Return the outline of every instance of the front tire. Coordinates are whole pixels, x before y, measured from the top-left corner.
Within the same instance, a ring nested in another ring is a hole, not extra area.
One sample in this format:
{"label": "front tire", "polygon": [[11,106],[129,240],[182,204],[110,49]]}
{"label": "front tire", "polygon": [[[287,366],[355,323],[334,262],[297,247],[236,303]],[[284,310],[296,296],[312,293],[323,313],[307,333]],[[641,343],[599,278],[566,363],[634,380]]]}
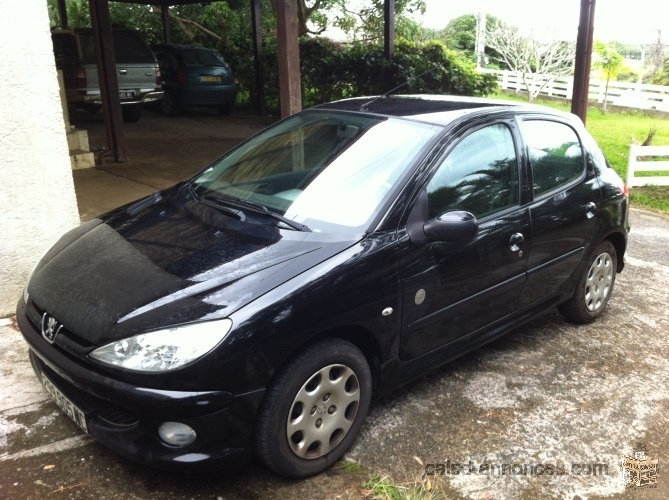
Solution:
{"label": "front tire", "polygon": [[322,472],[340,459],[353,443],[365,419],[371,398],[371,373],[365,357],[353,344],[341,339],[331,339],[306,348],[280,372],[270,386],[260,407],[255,434],[255,451],[258,458],[267,466],[283,476],[291,478],[303,478]]}
{"label": "front tire", "polygon": [[570,299],[558,307],[559,312],[568,320],[579,323],[589,323],[594,321],[604,310],[610,298],[615,283],[617,262],[617,256],[615,248],[609,240],[602,242],[591,255],[589,262],[579,280],[574,293]]}

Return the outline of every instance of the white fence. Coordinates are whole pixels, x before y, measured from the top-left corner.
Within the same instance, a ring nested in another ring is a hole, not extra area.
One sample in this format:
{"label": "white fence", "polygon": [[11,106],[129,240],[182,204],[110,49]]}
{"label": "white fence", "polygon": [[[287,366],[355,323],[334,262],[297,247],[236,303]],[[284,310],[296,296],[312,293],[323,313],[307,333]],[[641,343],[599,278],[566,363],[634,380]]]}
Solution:
{"label": "white fence", "polygon": [[[620,82],[610,81],[608,90],[607,103],[618,106],[622,106],[640,109],[657,110],[669,112],[669,86],[652,85],[626,82]],[[552,96],[571,99],[573,91],[573,77],[555,77],[547,75],[531,75],[531,85],[537,88],[547,81],[539,95]],[[483,69],[479,69],[485,73],[496,74],[500,88],[504,90],[527,91],[527,86],[524,84],[522,74],[517,72]],[[605,100],[606,81],[590,79],[589,100],[601,103]]]}
{"label": "white fence", "polygon": [[631,145],[629,155],[627,177],[627,183],[628,187],[634,187],[648,185],[654,185],[669,186],[669,176],[649,176],[637,177],[635,174],[639,172],[664,171],[669,171],[669,161],[647,161],[639,160],[639,158],[652,157],[665,157],[669,158],[669,146],[647,146]]}

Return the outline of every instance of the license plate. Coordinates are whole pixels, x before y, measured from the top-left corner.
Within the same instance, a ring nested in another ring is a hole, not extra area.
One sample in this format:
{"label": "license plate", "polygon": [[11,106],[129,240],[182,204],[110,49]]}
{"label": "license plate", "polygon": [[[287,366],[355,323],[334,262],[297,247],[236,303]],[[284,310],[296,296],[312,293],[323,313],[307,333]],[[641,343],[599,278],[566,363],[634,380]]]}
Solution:
{"label": "license plate", "polygon": [[88,433],[86,418],[84,412],[80,409],[68,398],[50,381],[46,375],[42,374],[41,381],[45,389],[56,403],[84,432]]}
{"label": "license plate", "polygon": [[135,97],[135,91],[132,91],[123,90],[119,91],[119,97],[122,98],[130,98]]}
{"label": "license plate", "polygon": [[201,75],[200,77],[200,81],[204,83],[204,82],[208,82],[217,83],[221,82],[221,78],[220,76],[208,75]]}

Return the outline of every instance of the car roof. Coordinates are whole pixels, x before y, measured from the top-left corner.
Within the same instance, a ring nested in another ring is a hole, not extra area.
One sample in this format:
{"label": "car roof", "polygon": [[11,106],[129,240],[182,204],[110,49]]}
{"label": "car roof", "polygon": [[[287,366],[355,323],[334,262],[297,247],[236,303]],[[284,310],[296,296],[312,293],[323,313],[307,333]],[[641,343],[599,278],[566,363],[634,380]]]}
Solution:
{"label": "car roof", "polygon": [[316,106],[310,109],[364,112],[380,115],[412,119],[441,125],[445,125],[452,122],[456,119],[467,115],[486,114],[508,111],[516,113],[538,113],[578,122],[578,118],[574,115],[543,106],[525,103],[486,98],[440,95],[381,95],[346,99]]}

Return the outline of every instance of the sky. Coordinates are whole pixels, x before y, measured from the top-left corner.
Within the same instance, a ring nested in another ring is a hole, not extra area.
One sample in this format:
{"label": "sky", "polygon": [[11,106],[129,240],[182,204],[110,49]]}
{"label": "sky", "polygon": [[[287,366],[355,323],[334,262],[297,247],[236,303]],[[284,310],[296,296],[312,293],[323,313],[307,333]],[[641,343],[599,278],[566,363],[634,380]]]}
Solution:
{"label": "sky", "polygon": [[[439,29],[445,27],[450,19],[478,11],[482,7],[487,12],[510,24],[525,30],[540,34],[555,34],[557,38],[564,39],[569,38],[576,39],[580,12],[580,0],[426,0],[427,10],[421,24],[428,28]],[[597,0],[595,10],[595,39],[607,42],[614,40],[624,43],[635,44],[650,44],[657,40],[657,30],[662,29],[662,41],[669,44],[669,0]]]}

